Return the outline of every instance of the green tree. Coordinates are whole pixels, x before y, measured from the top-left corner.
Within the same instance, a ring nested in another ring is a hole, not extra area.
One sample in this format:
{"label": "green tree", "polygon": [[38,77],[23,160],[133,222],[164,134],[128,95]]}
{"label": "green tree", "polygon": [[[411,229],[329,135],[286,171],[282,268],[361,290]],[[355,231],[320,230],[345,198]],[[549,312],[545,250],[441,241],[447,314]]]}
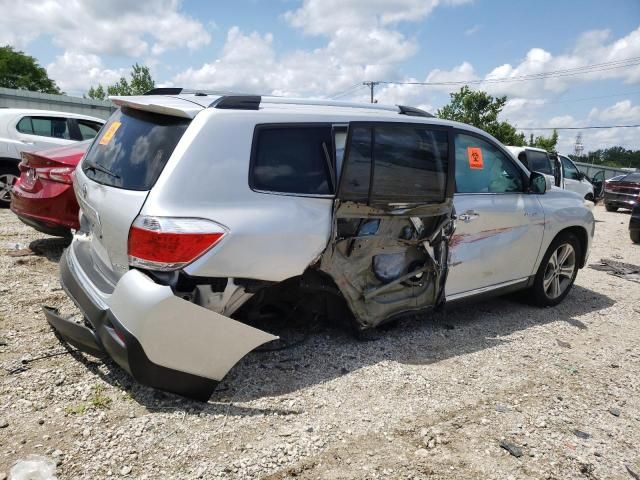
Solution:
{"label": "green tree", "polygon": [[126,96],[129,95],[141,95],[155,87],[155,82],[150,74],[149,67],[136,64],[131,69],[129,82],[125,77],[121,77],[115,84],[107,86],[106,90],[100,83],[97,87],[91,87],[86,95],[90,98],[104,100],[107,96],[116,95]]}
{"label": "green tree", "polygon": [[594,164],[595,165],[618,167],[633,168],[640,169],[640,150],[630,150],[620,146],[615,146],[608,148],[591,151],[579,158],[574,155],[569,155],[569,157],[575,160]]}
{"label": "green tree", "polygon": [[89,92],[88,90],[87,97],[89,98],[102,100],[104,99],[106,95],[103,87],[99,83],[98,87],[90,87]]}
{"label": "green tree", "polygon": [[494,97],[485,92],[471,90],[468,86],[464,86],[457,92],[450,93],[450,102],[436,112],[438,117],[469,124],[486,131],[491,134],[503,143],[509,145],[523,145],[527,143],[524,134],[517,132],[516,128],[505,121],[501,121],[497,118],[507,102],[507,96]]}
{"label": "green tree", "polygon": [[54,94],[62,94],[55,81],[49,78],[45,69],[39,65],[35,58],[25,54],[24,52],[15,50],[12,46],[7,45],[0,48],[0,87],[33,91]]}
{"label": "green tree", "polygon": [[548,151],[554,151],[556,147],[558,140],[558,132],[554,129],[552,134],[548,137],[540,136],[534,137],[531,133],[529,144],[529,146],[536,147],[544,149]]}

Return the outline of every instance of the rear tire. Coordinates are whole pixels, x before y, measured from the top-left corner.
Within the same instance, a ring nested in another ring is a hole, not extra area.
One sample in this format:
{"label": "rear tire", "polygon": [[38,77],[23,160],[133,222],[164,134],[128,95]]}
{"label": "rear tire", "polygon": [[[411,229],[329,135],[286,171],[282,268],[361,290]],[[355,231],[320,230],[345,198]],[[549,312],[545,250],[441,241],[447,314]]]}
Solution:
{"label": "rear tire", "polygon": [[582,245],[576,236],[570,233],[564,233],[557,236],[549,247],[540,265],[535,277],[533,285],[530,290],[531,294],[531,300],[533,304],[542,307],[558,305],[568,294],[576,278],[582,253]]}
{"label": "rear tire", "polygon": [[634,230],[630,231],[630,237],[632,241],[632,242],[637,244],[640,243],[640,230]]}
{"label": "rear tire", "polygon": [[20,173],[16,166],[4,164],[0,164],[0,208],[7,208],[10,206],[11,198],[11,189],[13,185],[19,177]]}
{"label": "rear tire", "polygon": [[606,211],[611,212],[616,212],[618,209],[618,207],[612,206],[605,203],[605,207]]}

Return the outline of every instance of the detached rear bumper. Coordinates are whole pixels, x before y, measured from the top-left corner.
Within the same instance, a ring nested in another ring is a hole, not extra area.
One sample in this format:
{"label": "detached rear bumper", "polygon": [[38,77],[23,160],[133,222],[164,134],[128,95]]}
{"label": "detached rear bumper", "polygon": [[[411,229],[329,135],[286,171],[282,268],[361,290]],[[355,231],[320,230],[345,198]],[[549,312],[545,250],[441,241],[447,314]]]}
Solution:
{"label": "detached rear bumper", "polygon": [[97,288],[88,278],[74,251],[75,242],[65,251],[60,261],[61,284],[67,293],[82,312],[92,328],[65,319],[52,309],[44,309],[49,324],[69,343],[86,352],[95,355],[103,351],[142,384],[204,401],[208,399],[217,384],[234,364],[250,351],[276,337],[176,297],[168,286],[158,285],[138,270],[131,270],[121,278],[112,292],[96,294]]}

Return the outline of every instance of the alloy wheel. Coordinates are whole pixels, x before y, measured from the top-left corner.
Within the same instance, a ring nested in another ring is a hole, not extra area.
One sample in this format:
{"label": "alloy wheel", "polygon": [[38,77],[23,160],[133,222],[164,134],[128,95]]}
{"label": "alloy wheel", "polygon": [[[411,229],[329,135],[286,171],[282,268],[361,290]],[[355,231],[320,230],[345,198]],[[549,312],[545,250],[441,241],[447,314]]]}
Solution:
{"label": "alloy wheel", "polygon": [[545,272],[543,282],[544,291],[548,298],[553,299],[557,298],[563,294],[571,284],[576,267],[576,256],[575,251],[572,245],[568,243],[563,243],[555,250],[549,259]]}
{"label": "alloy wheel", "polygon": [[10,173],[0,174],[0,203],[4,203],[9,204],[11,200],[11,194],[12,186],[14,185],[18,178],[17,176]]}

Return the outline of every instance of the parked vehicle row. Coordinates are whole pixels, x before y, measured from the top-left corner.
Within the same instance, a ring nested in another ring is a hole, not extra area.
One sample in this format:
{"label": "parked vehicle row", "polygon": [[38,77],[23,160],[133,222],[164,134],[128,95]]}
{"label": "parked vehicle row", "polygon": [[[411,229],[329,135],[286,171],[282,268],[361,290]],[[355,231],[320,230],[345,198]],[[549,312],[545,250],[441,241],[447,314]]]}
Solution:
{"label": "parked vehicle row", "polygon": [[94,138],[104,123],[104,120],[84,115],[70,113],[28,109],[4,108],[0,110],[0,207],[8,207],[11,200],[11,188],[21,173],[18,167],[23,152],[34,152],[50,148],[68,145],[81,141]]}
{"label": "parked vehicle row", "polygon": [[[112,98],[120,108],[110,118],[76,169],[73,185],[80,208],[79,227],[60,262],[62,286],[86,318],[85,326],[64,318],[52,309],[45,309],[47,320],[68,342],[90,353],[105,352],[141,383],[204,400],[232,366],[249,351],[276,338],[269,330],[268,319],[291,313],[331,316],[362,330],[375,327],[402,314],[481,295],[527,289],[530,300],[544,307],[558,304],[568,294],[579,270],[586,262],[594,231],[594,217],[580,196],[552,187],[553,182],[541,173],[530,171],[491,136],[468,125],[437,119],[415,108],[252,96],[221,95],[161,88],[146,96]],[[29,158],[23,176],[37,159]]]}
{"label": "parked vehicle row", "polygon": [[582,173],[577,166],[569,157],[555,153],[550,153],[545,150],[540,148],[530,147],[508,146],[507,148],[530,170],[539,172],[550,178],[556,187],[572,191],[576,193],[586,200],[594,202],[601,197],[604,184],[604,172],[600,171],[595,174],[593,178],[589,178],[586,174]]}

